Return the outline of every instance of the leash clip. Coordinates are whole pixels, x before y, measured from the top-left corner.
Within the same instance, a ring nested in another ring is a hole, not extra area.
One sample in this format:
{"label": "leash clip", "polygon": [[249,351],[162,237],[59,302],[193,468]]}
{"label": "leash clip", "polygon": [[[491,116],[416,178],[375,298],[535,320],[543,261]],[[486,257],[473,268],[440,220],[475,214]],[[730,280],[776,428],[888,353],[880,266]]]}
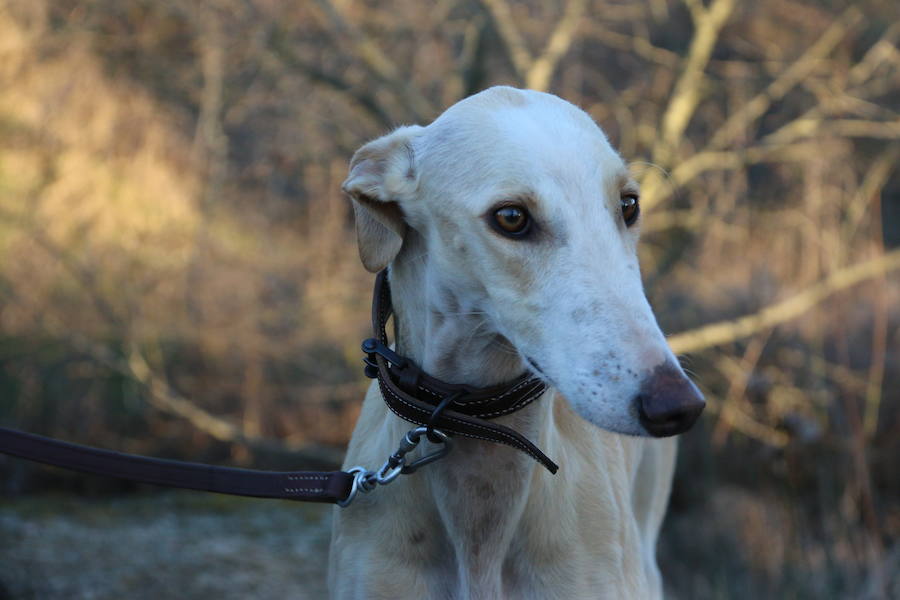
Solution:
{"label": "leash clip", "polygon": [[419,443],[419,439],[424,433],[431,442],[439,445],[438,449],[407,464],[400,470],[404,474],[410,474],[415,472],[419,468],[442,458],[448,454],[452,447],[452,441],[450,437],[442,431],[428,427],[418,427],[406,433],[403,441],[410,444],[414,447]]}
{"label": "leash clip", "polygon": [[[436,429],[420,426],[407,432],[401,440],[398,448],[377,471],[370,471],[360,466],[351,467],[347,472],[353,475],[353,479],[350,492],[345,499],[337,501],[338,506],[346,507],[353,501],[359,492],[368,493],[375,489],[378,485],[386,485],[392,482],[401,474],[412,474],[420,467],[435,461],[445,456],[452,449],[452,439],[445,433]],[[406,455],[417,447],[424,434],[434,434],[434,439],[438,440],[440,448],[407,464]]]}

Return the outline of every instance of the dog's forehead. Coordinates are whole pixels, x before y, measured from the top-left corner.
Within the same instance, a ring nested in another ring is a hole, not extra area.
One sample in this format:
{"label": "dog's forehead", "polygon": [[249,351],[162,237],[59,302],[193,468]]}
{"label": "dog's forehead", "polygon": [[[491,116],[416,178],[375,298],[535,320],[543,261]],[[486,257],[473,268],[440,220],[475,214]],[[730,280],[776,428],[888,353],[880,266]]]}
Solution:
{"label": "dog's forehead", "polygon": [[611,146],[603,132],[589,116],[577,107],[553,95],[498,86],[461,101],[451,107],[426,129],[425,144],[427,157],[423,169],[427,174],[443,180],[439,185],[478,186],[480,191],[490,188],[511,193],[529,190],[539,191],[550,186],[597,188],[618,184],[627,174],[624,163]]}

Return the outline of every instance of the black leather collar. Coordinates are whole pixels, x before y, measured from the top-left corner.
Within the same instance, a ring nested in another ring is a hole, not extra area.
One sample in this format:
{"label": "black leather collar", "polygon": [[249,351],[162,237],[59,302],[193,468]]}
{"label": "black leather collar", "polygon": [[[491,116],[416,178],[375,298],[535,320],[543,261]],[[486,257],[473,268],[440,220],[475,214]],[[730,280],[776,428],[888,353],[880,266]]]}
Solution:
{"label": "black leather collar", "polygon": [[447,433],[505,444],[524,451],[553,473],[559,468],[532,442],[514,430],[488,420],[520,410],[540,397],[546,389],[546,384],[528,371],[514,380],[503,384],[482,388],[444,382],[423,372],[411,359],[399,355],[389,348],[385,324],[393,312],[387,269],[377,274],[373,296],[372,320],[375,337],[365,340],[362,347],[366,355],[366,375],[378,379],[383,398],[390,409],[401,418],[414,424],[430,426]]}

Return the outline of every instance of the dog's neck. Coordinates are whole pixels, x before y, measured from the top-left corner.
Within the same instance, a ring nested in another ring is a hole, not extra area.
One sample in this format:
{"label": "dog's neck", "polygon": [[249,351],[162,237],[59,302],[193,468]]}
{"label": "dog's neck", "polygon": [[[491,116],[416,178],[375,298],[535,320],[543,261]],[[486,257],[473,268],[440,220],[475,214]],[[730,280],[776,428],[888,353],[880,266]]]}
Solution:
{"label": "dog's neck", "polygon": [[[487,386],[509,381],[520,375],[526,367],[509,342],[489,326],[477,293],[466,297],[464,285],[446,279],[429,263],[420,239],[406,239],[404,250],[392,266],[390,276],[396,323],[398,352],[411,358],[428,373],[449,383],[462,383],[474,386]],[[473,592],[462,596],[491,597],[490,589],[503,579],[500,574],[510,553],[510,544],[526,503],[538,464],[525,454],[509,447],[473,439],[457,438],[454,451],[427,471],[431,491],[450,543],[454,546],[461,586]],[[545,397],[499,420],[539,444],[551,443],[553,418],[553,392],[548,392]],[[475,594],[473,589],[487,590],[486,595]]]}

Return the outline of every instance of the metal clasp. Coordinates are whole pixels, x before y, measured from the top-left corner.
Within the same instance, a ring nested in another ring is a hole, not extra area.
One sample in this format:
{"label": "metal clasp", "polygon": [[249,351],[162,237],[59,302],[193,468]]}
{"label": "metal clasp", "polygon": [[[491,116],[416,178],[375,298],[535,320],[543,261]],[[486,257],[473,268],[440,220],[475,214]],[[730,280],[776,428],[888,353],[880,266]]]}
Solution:
{"label": "metal clasp", "polygon": [[354,466],[347,471],[353,475],[353,479],[350,492],[344,500],[336,501],[339,506],[346,507],[353,501],[359,492],[367,493],[373,490],[378,485],[386,485],[392,482],[401,474],[412,474],[420,467],[435,461],[445,456],[452,449],[452,440],[448,435],[438,429],[431,429],[431,432],[438,441],[439,448],[407,464],[406,455],[417,447],[423,435],[429,432],[429,427],[421,426],[408,431],[401,440],[398,448],[377,471],[370,471],[360,466]]}
{"label": "metal clasp", "polygon": [[[435,429],[431,429],[431,433],[435,436],[438,441],[439,446],[436,450],[405,465],[402,470],[402,474],[409,474],[414,473],[420,467],[433,462],[442,458],[448,454],[452,447],[452,441],[450,437],[442,431]],[[429,427],[418,427],[406,433],[403,441],[411,444],[414,448],[418,443],[421,436],[429,432]],[[432,441],[430,437],[428,441]]]}

